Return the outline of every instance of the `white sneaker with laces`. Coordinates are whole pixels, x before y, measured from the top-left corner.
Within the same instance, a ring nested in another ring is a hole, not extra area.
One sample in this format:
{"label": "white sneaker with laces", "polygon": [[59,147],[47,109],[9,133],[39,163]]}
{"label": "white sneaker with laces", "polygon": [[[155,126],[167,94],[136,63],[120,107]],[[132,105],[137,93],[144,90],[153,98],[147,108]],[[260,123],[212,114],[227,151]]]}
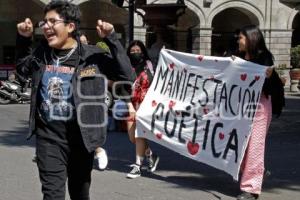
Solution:
{"label": "white sneaker with laces", "polygon": [[101,149],[101,151],[97,153],[96,154],[97,167],[101,170],[103,170],[107,167],[108,163],[108,159],[106,151],[103,149]]}

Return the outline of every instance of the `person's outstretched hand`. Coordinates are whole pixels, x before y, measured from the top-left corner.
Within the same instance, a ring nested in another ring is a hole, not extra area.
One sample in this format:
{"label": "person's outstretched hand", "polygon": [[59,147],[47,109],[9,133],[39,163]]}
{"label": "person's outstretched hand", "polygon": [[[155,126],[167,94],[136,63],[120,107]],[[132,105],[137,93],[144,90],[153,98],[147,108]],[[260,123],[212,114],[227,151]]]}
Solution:
{"label": "person's outstretched hand", "polygon": [[25,37],[31,37],[33,34],[33,25],[31,20],[29,19],[31,18],[26,18],[25,21],[21,22],[22,23],[17,24],[17,29],[19,34]]}
{"label": "person's outstretched hand", "polygon": [[99,37],[104,38],[110,35],[114,30],[114,29],[113,25],[107,22],[101,21],[103,20],[99,20],[97,21],[97,25],[96,27]]}

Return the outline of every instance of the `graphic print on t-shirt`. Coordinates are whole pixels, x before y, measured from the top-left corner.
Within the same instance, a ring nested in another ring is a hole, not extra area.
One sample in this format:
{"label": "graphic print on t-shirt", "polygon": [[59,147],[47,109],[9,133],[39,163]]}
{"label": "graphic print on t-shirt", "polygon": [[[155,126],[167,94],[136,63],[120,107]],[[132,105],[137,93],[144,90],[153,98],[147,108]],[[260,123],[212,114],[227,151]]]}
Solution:
{"label": "graphic print on t-shirt", "polygon": [[42,115],[42,117],[48,121],[57,120],[67,121],[73,118],[74,102],[73,104],[72,98],[71,79],[75,69],[74,67],[64,66],[59,66],[47,65],[45,72],[42,79],[40,91],[40,112]]}

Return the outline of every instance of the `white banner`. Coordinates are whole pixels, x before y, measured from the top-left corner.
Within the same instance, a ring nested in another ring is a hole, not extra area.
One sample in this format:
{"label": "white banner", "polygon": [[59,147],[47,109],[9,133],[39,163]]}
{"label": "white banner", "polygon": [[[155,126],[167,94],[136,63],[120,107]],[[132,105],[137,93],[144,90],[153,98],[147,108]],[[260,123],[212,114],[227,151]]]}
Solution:
{"label": "white banner", "polygon": [[197,55],[178,52],[165,49],[161,51],[157,69],[152,83],[143,102],[140,107],[137,113],[137,126],[136,137],[143,137],[151,140],[185,156],[207,164],[230,174],[237,180],[239,168],[246,148],[254,115],[259,102],[262,87],[265,77],[265,67],[237,58],[233,59],[229,57],[217,57]]}

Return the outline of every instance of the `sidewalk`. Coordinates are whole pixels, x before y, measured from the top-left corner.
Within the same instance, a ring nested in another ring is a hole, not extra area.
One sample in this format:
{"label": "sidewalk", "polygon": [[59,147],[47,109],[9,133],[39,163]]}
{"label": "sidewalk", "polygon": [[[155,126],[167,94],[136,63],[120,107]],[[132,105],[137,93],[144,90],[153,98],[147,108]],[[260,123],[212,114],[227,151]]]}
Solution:
{"label": "sidewalk", "polygon": [[[186,200],[234,200],[239,193],[239,184],[233,181],[232,177],[221,171],[182,156],[159,145],[151,143],[153,150],[160,156],[161,160],[155,173],[151,174],[144,172],[142,177],[132,180],[125,178],[130,169],[129,165],[133,163],[135,158],[134,147],[129,141],[126,133],[110,132],[105,145],[109,159],[108,169],[104,171],[93,170],[91,192],[91,200]],[[0,156],[3,161],[0,168],[0,199],[7,200],[11,199],[22,200],[37,200],[41,199],[40,185],[36,165],[31,160],[35,150],[34,140],[27,141],[26,138],[28,126],[27,122],[29,109],[29,105],[13,105],[0,106],[1,111],[0,120]],[[286,105],[280,118],[273,118],[266,142],[266,169],[271,170],[271,175],[265,180],[260,200],[295,200],[300,198],[300,161],[299,157],[300,147],[300,95],[288,93],[286,97]]]}
{"label": "sidewalk", "polygon": [[[126,135],[121,135],[117,133],[110,133],[106,145],[110,159],[109,170],[102,172],[94,171],[95,180],[101,182],[105,181],[104,191],[100,189],[96,193],[98,197],[103,196],[103,199],[115,199],[122,200],[137,199],[146,200],[150,199],[163,200],[190,200],[194,199],[205,200],[223,199],[230,200],[234,200],[239,193],[239,184],[233,181],[231,177],[223,172],[184,157],[152,142],[151,145],[161,158],[157,171],[153,175],[146,173],[141,177],[134,180],[129,180],[125,178],[130,168],[128,167],[134,160],[134,152],[133,145],[129,143]],[[294,200],[299,198],[300,192],[300,161],[299,157],[300,147],[300,96],[293,94],[287,94],[286,99],[286,105],[280,118],[274,118],[272,122],[266,142],[266,169],[271,170],[271,175],[265,180],[262,193],[260,200]],[[120,188],[114,192],[108,188],[111,183],[114,188]],[[110,195],[105,193],[105,190],[111,191]]]}
{"label": "sidewalk", "polygon": [[265,181],[263,189],[263,195],[266,200],[272,199],[285,200],[289,199],[294,200],[299,198],[300,190],[300,161],[299,157],[300,147],[300,93],[296,93],[286,92],[286,105],[280,118],[273,118],[271,125],[269,134],[266,141],[266,168],[271,171],[271,176]]}

